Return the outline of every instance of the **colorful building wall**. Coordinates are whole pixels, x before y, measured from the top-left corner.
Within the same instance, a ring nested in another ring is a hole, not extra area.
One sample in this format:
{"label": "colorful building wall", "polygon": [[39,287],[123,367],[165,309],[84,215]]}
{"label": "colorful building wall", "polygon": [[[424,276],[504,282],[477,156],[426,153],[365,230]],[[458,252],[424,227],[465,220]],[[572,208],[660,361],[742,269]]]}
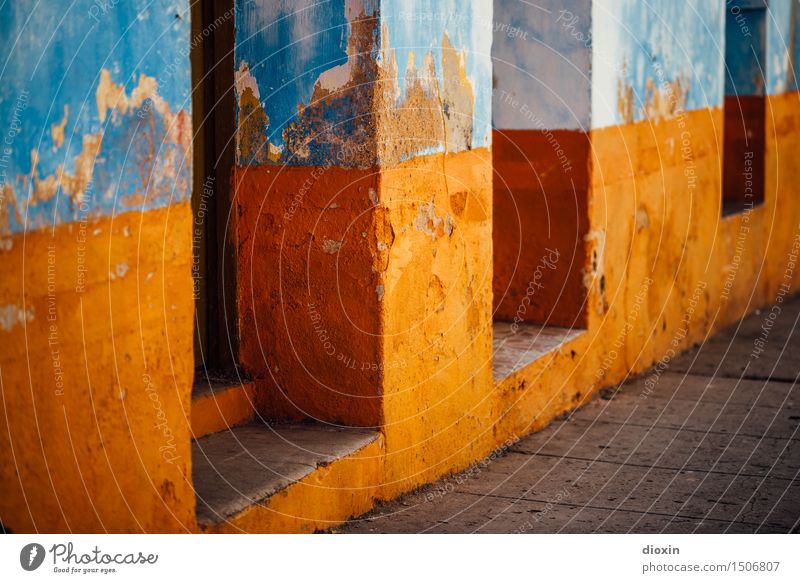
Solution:
{"label": "colorful building wall", "polygon": [[796,70],[797,63],[800,56],[800,46],[798,42],[800,38],[800,14],[797,3],[791,0],[769,0],[768,5],[769,9],[765,20],[766,34],[766,65],[763,70],[766,78],[766,93],[770,95],[777,95],[798,89]]}
{"label": "colorful building wall", "polygon": [[[240,361],[261,418],[377,428],[382,436],[357,455],[321,469],[220,529],[306,531],[328,527],[372,505],[469,465],[585,402],[597,391],[655,364],[664,370],[679,351],[759,306],[780,301],[800,284],[795,264],[800,236],[800,204],[793,195],[799,109],[795,69],[796,2],[771,0],[767,16],[764,203],[722,218],[726,9],[722,3],[691,1],[681,10],[673,2],[578,1],[534,7],[521,4],[384,0],[318,3],[235,1],[236,166],[231,177],[234,199],[230,237],[236,248]],[[11,69],[0,78],[3,150],[2,267],[0,294],[1,483],[0,520],[14,531],[196,531],[189,425],[192,378],[192,220],[189,201],[189,38],[187,2],[130,3],[113,9],[79,1],[58,22],[49,2],[34,9],[4,4],[0,14]],[[565,269],[545,285],[561,291],[529,309],[527,322],[578,326],[583,333],[502,379],[492,377],[492,319],[516,316],[517,302],[504,304],[496,283],[509,258],[530,271],[556,241]],[[497,200],[539,201],[546,192],[551,227],[531,222],[549,214],[533,204],[510,210]],[[509,255],[498,255],[503,230],[516,232]],[[567,178],[561,156],[572,164]]]}
{"label": "colorful building wall", "polygon": [[[719,3],[690,0],[685,3],[659,1],[644,5],[633,0],[618,2],[595,0],[592,4],[593,29],[592,82],[592,128],[600,128],[639,121],[671,113],[678,109],[689,111],[721,106],[725,80],[723,70],[725,7]],[[673,94],[676,98],[669,99],[666,92]]]}
{"label": "colorful building wall", "polygon": [[[410,171],[433,163],[461,165],[488,150],[490,136],[490,35],[484,34],[491,19],[491,7],[457,11],[453,2],[340,2],[299,9],[272,2],[237,4],[236,83],[238,106],[236,190],[241,356],[245,370],[263,389],[261,411],[267,417],[310,417],[352,425],[379,426],[385,417],[383,400],[387,395],[387,349],[380,337],[388,326],[398,326],[404,335],[417,317],[404,314],[399,324],[391,323],[402,300],[396,290],[408,280],[437,297],[446,293],[448,279],[469,277],[467,268],[452,274],[413,276],[411,245],[448,247],[458,223],[458,214],[487,201],[488,191],[482,181],[491,168],[452,184],[453,202],[429,171]],[[406,169],[429,190],[417,194],[394,182]],[[489,209],[472,210],[484,228],[489,228]],[[394,354],[393,359],[407,368],[405,349]],[[453,243],[440,257],[442,262],[461,245]],[[479,188],[476,201],[471,203],[471,189]]]}
{"label": "colorful building wall", "polygon": [[4,3],[0,10],[0,35],[5,41],[0,87],[0,127],[2,131],[0,226],[2,275],[0,286],[0,382],[2,387],[0,444],[1,520],[17,531],[183,530],[193,523],[193,495],[190,482],[189,435],[185,422],[190,395],[192,314],[190,227],[191,124],[188,1],[102,3],[80,0],[67,7],[53,1]]}
{"label": "colorful building wall", "polygon": [[[725,19],[731,4],[690,3],[690,10],[678,11],[673,3],[654,3],[650,9],[633,2],[628,7],[596,1],[593,6],[594,23],[593,88],[593,229],[605,242],[606,304],[619,293],[625,293],[628,313],[636,312],[639,324],[634,326],[624,315],[617,332],[627,341],[641,324],[634,354],[629,351],[629,366],[635,371],[708,332],[741,316],[754,306],[775,299],[763,294],[765,282],[781,278],[777,272],[786,267],[789,239],[774,238],[774,213],[780,208],[791,225],[796,211],[792,199],[776,185],[778,163],[793,156],[783,127],[788,121],[770,114],[771,104],[780,103],[781,117],[796,94],[784,94],[767,102],[765,207],[750,207],[723,219],[719,218],[723,189],[725,61]],[[631,303],[635,290],[647,290],[647,302]],[[760,64],[767,71],[779,65],[772,58]],[[768,20],[779,17],[770,9]]]}

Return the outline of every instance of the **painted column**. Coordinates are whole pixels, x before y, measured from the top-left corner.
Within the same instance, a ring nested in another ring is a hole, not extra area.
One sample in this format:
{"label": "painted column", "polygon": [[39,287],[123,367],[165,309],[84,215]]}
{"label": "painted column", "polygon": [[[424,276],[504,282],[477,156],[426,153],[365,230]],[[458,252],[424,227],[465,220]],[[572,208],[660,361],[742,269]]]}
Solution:
{"label": "painted column", "polygon": [[694,0],[678,3],[661,0],[645,4],[631,0],[593,0],[592,111],[592,214],[593,238],[603,242],[604,286],[603,301],[607,308],[602,323],[604,361],[609,363],[597,380],[603,384],[612,376],[645,369],[662,358],[665,363],[714,324],[714,309],[719,306],[723,277],[714,245],[733,250],[730,240],[721,245],[725,233],[719,232],[724,79],[724,40],[725,6],[721,3]]}
{"label": "painted column", "polygon": [[260,1],[236,3],[235,85],[237,101],[236,163],[234,179],[241,362],[246,373],[258,382],[261,413],[270,418],[314,418],[368,426],[380,423],[380,321],[377,217],[379,182],[377,117],[375,111],[380,25],[377,5],[355,5],[342,1],[299,7],[293,4]]}
{"label": "painted column", "polygon": [[190,178],[191,148],[189,2],[183,1],[76,2],[69,4],[48,0],[39,3],[13,2],[0,6],[0,37],[4,38],[0,92],[0,344],[0,491],[0,516],[7,527],[18,532],[180,531],[194,528],[194,494],[191,487],[188,414],[192,377],[192,314]]}
{"label": "painted column", "polygon": [[495,317],[501,320],[563,326],[586,327],[586,275],[592,269],[587,260],[588,203],[589,143],[588,135],[591,107],[591,0],[553,1],[532,3],[496,0],[493,53],[494,71],[493,118],[494,130],[494,293]]}
{"label": "painted column", "polygon": [[[479,3],[340,0],[301,8],[265,1],[237,3],[236,84],[238,106],[237,159],[235,177],[241,359],[246,372],[258,381],[261,414],[271,418],[312,418],[349,425],[383,426],[400,475],[414,470],[413,458],[427,468],[454,441],[470,433],[451,426],[491,385],[491,162],[490,158],[491,6]],[[404,447],[431,448],[427,462]]]}
{"label": "painted column", "polygon": [[766,32],[765,87],[765,172],[764,189],[766,224],[771,225],[770,245],[766,246],[764,265],[770,271],[763,279],[767,283],[763,289],[767,302],[781,304],[786,296],[800,284],[800,270],[794,268],[800,246],[800,209],[795,184],[796,161],[800,152],[800,138],[796,129],[800,120],[800,98],[797,67],[800,62],[800,4],[795,0],[770,0],[768,6]]}

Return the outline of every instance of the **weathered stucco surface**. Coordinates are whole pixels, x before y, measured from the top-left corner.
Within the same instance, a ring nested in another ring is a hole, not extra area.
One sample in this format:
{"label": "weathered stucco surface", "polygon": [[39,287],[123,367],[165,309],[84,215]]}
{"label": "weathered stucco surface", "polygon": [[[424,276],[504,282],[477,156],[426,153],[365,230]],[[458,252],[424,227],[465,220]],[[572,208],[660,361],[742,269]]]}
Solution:
{"label": "weathered stucco surface", "polygon": [[677,91],[687,110],[721,107],[725,82],[722,55],[725,25],[725,4],[697,0],[679,3],[666,0],[657,0],[645,4],[632,0],[593,0],[591,9],[592,27],[592,65],[591,128],[599,128],[651,118],[663,108],[655,103],[669,102],[669,91]]}
{"label": "weathered stucco surface", "polygon": [[[133,210],[146,210],[188,200],[191,162],[190,71],[188,67],[189,28],[187,3],[180,0],[163,0],[151,6],[139,1],[115,4],[112,10],[100,10],[100,5],[90,0],[78,0],[64,19],[53,18],[48,1],[33,8],[24,3],[5,3],[0,11],[0,34],[10,42],[0,85],[0,119],[3,125],[0,180],[3,202],[0,214],[0,236],[7,240],[12,233]],[[152,33],[159,33],[160,41],[153,47]]]}
{"label": "weathered stucco surface", "polygon": [[[487,97],[473,91],[473,84],[490,82],[489,49],[492,36],[475,36],[478,31],[490,31],[491,5],[483,6],[457,16],[430,2],[366,1],[339,1],[299,9],[295,6],[260,2],[239,6],[235,57],[238,69],[236,85],[238,109],[237,164],[258,165],[273,162],[304,166],[335,166],[367,168],[376,164],[393,164],[417,155],[441,151],[459,151],[488,145],[490,117]],[[308,32],[289,47],[285,41],[294,29]]]}
{"label": "weathered stucco surface", "polygon": [[4,67],[0,77],[0,315],[0,384],[3,396],[0,400],[0,515],[5,526],[16,532],[180,532],[196,530],[188,421],[193,370],[192,345],[193,316],[190,187],[191,135],[188,2],[171,0],[119,2],[111,8],[90,0],[79,0],[68,7],[49,0],[38,3],[14,2],[0,6],[0,34],[4,39]]}
{"label": "weathered stucco surface", "polygon": [[[600,0],[591,4],[595,51],[590,133],[553,128],[557,143],[592,159],[560,201],[576,220],[553,235],[574,247],[583,271],[548,271],[581,281],[573,305],[581,305],[584,333],[497,383],[492,380],[493,236],[497,209],[487,105],[491,100],[486,2],[463,17],[465,3],[448,3],[446,14],[419,0],[414,18],[401,1],[311,3],[237,1],[237,70],[239,164],[231,178],[236,193],[232,238],[237,250],[241,361],[255,385],[250,394],[262,417],[377,427],[381,438],[212,530],[290,532],[328,528],[373,504],[465,467],[580,404],[601,388],[671,358],[681,349],[799,284],[800,202],[794,194],[794,164],[800,152],[798,92],[767,94],[765,205],[720,220],[723,62],[718,47],[723,12],[693,1],[697,22],[658,1],[651,12],[629,1],[619,10]],[[187,115],[188,63],[165,75],[169,61],[185,47],[182,4],[164,2],[150,7],[139,31],[149,31],[167,13],[166,41],[144,57],[141,37],[132,32],[122,50],[107,47],[135,17],[140,2],[121,4],[92,35],[98,63],[87,53],[67,99],[48,94],[44,112],[32,89],[53,88],[52,71],[67,71],[66,63],[43,59],[46,80],[30,88],[29,107],[18,99],[26,85],[1,84],[4,119],[16,116],[34,130],[37,154],[32,157],[28,134],[16,136],[10,187],[38,184],[43,199],[25,208],[1,206],[5,224],[0,293],[0,377],[4,397],[0,405],[0,517],[14,531],[197,531],[190,459],[192,358],[191,215],[179,160],[188,150],[181,120]],[[530,153],[547,154],[538,178],[541,188],[564,188],[562,160],[547,134],[534,126],[520,140],[527,148],[507,150],[508,178],[526,179],[512,169]],[[347,96],[370,99],[349,103],[369,121],[337,126],[328,106]],[[93,186],[123,176],[111,196],[97,192],[90,210],[80,211],[90,174]],[[4,5],[0,28],[38,38],[22,26],[20,8]],[[142,179],[161,167],[175,192],[142,189]],[[614,72],[599,84],[595,58],[606,54]],[[641,48],[617,30],[622,22],[652,46]],[[288,47],[273,61],[263,61],[272,45]],[[307,8],[277,27],[271,23],[297,8]],[[366,91],[351,84],[356,78],[375,80]],[[74,18],[64,32],[84,31]],[[671,39],[662,17],[682,36]],[[16,81],[32,72],[20,65]],[[123,158],[133,141],[135,157]]]}
{"label": "weathered stucco surface", "polygon": [[191,483],[190,433],[188,424],[193,367],[192,354],[193,304],[173,294],[182,290],[191,298],[190,245],[191,212],[187,202],[164,209],[122,215],[32,232],[0,254],[4,274],[0,281],[0,305],[18,304],[31,318],[0,332],[0,371],[4,396],[0,401],[0,481],[3,491],[0,508],[4,524],[15,532],[180,532],[194,529],[194,495]]}

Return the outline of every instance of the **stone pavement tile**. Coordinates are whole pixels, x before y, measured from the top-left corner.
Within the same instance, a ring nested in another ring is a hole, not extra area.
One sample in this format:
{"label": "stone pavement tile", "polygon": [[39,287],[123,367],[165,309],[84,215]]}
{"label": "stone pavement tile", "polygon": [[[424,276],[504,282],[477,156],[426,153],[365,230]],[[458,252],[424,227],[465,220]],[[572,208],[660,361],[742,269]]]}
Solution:
{"label": "stone pavement tile", "polygon": [[601,421],[685,429],[694,431],[749,435],[788,439],[800,439],[800,402],[789,401],[780,409],[765,407],[753,407],[737,403],[721,404],[678,399],[667,401],[660,399],[624,399],[609,401],[598,399],[591,402],[580,411],[580,418],[585,420],[594,419]]}
{"label": "stone pavement tile", "polygon": [[800,398],[800,388],[793,383],[777,382],[762,380],[732,379],[725,377],[708,377],[669,372],[665,372],[659,375],[651,371],[630,380],[616,389],[610,389],[603,392],[603,399],[608,400],[640,399],[667,400],[676,399],[719,404],[738,404],[752,406],[778,408],[797,402]]}
{"label": "stone pavement tile", "polygon": [[737,340],[730,344],[727,340],[713,339],[708,341],[702,346],[693,349],[669,363],[669,370],[673,372],[687,372],[693,375],[716,377],[768,379],[787,381],[797,380],[800,375],[800,349],[796,341],[791,344],[783,344],[776,341],[770,344],[758,358],[753,358],[753,345],[743,343]]}
{"label": "stone pavement tile", "polygon": [[704,471],[793,479],[800,485],[800,441],[792,440],[683,431],[677,429],[574,420],[558,423],[544,431],[525,438],[511,448],[512,452],[527,454],[621,463],[650,467],[656,466],[666,469]]}
{"label": "stone pavement tile", "polygon": [[[695,349],[688,352],[672,362],[671,370],[685,370],[696,357],[692,373],[706,375],[722,363],[716,376],[740,376],[748,362],[747,371],[748,375],[763,378],[796,378],[800,362],[800,297],[779,306],[780,311],[774,319],[771,306],[758,310],[743,320],[717,333]],[[762,344],[763,351],[757,358],[754,349],[758,347],[757,341]],[[777,362],[782,370],[770,372]]]}
{"label": "stone pavement tile", "polygon": [[[423,496],[411,496],[417,503],[406,500],[385,505],[375,514],[351,522],[337,531],[347,533],[387,532],[392,533],[501,533],[524,534],[549,533],[686,533],[695,532],[718,533],[786,532],[787,528],[751,523],[704,519],[700,517],[663,515],[609,508],[599,508],[516,499],[507,499],[491,496],[478,496],[455,492],[451,492],[426,503]],[[431,519],[432,512],[436,520]]]}
{"label": "stone pavement tile", "polygon": [[669,369],[674,372],[680,371],[705,376],[764,378],[790,380],[797,379],[800,372],[800,298],[781,306],[782,312],[772,323],[770,319],[770,308],[766,308],[708,339],[701,345],[673,360],[669,365]]}
{"label": "stone pavement tile", "polygon": [[745,512],[752,516],[769,516],[770,525],[783,527],[792,525],[800,510],[800,490],[795,483],[786,480],[684,471],[652,469],[605,463],[509,453],[493,462],[488,470],[454,487],[459,492],[547,502],[564,502],[577,505],[596,506],[643,512],[702,517],[726,520]]}
{"label": "stone pavement tile", "polygon": [[[592,508],[573,505],[564,505],[554,506],[520,500],[506,507],[502,512],[479,528],[476,532],[485,533],[616,533],[687,533],[696,532],[719,533],[752,533],[759,530],[759,525],[700,519],[693,517],[677,517],[603,508]],[[785,529],[774,528],[768,531],[785,532]]]}
{"label": "stone pavement tile", "polygon": [[473,532],[491,520],[502,507],[495,498],[478,496],[452,491],[437,494],[432,491],[407,496],[400,500],[383,505],[367,515],[350,521],[340,529],[334,531],[349,533],[456,533]]}
{"label": "stone pavement tile", "polygon": [[800,324],[800,296],[782,304],[778,304],[779,312],[774,319],[771,314],[772,305],[758,309],[735,325],[730,326],[716,335],[722,337],[746,339],[753,339],[760,336],[764,333],[763,327],[769,326],[768,320],[774,320],[767,339],[784,342],[795,332]]}

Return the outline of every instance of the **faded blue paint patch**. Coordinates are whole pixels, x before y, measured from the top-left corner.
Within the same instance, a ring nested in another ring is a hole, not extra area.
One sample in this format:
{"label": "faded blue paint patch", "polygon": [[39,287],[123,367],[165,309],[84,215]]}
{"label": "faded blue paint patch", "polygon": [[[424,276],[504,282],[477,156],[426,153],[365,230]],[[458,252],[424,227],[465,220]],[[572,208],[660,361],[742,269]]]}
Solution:
{"label": "faded blue paint patch", "polygon": [[[434,61],[440,92],[445,90],[443,47],[445,37],[463,57],[465,73],[473,87],[474,101],[471,107],[469,148],[489,145],[490,139],[491,97],[491,4],[457,10],[456,0],[441,2],[378,0],[332,0],[328,2],[273,0],[236,0],[236,21],[237,163],[251,165],[277,162],[294,165],[318,165],[367,166],[378,162],[380,146],[376,119],[382,115],[374,109],[383,95],[375,92],[396,85],[396,104],[399,108],[407,94],[405,73],[413,56],[418,67],[429,53]],[[402,158],[442,151],[444,146],[421,145],[412,153],[397,153]],[[393,53],[398,70],[387,79],[384,51]],[[412,15],[433,14],[435,9],[437,17],[416,18]],[[448,18],[438,17],[446,11]]]}
{"label": "faded blue paint patch", "polygon": [[492,55],[494,71],[493,122],[495,127],[502,129],[555,129],[588,130],[590,122],[591,102],[591,0],[539,0],[533,4],[516,1],[495,0]]}
{"label": "faded blue paint patch", "polygon": [[[188,198],[191,160],[186,156],[191,136],[167,134],[163,112],[167,109],[191,129],[190,110],[191,73],[189,59],[189,3],[185,0],[126,1],[113,4],[78,0],[67,5],[53,0],[44,0],[34,5],[24,2],[4,2],[0,8],[0,37],[5,38],[0,76],[0,129],[3,141],[0,153],[0,176],[5,192],[0,220],[0,230],[11,233],[126,211],[156,208]],[[143,75],[157,79],[156,100],[144,100],[124,113],[99,107],[98,90],[104,69],[115,84],[123,87],[125,96],[130,100]],[[64,185],[56,178],[86,175],[91,181],[80,201],[65,193]],[[100,153],[95,162],[81,168],[81,152],[91,151],[84,143],[101,136]],[[49,176],[57,186],[53,192],[45,186]],[[63,144],[58,136],[63,122]]]}
{"label": "faded blue paint patch", "polygon": [[772,95],[799,89],[797,78],[797,67],[800,60],[800,0],[769,0],[766,20],[766,62],[764,67],[766,72],[766,93]]}
{"label": "faded blue paint patch", "polygon": [[[247,68],[257,84],[259,101],[268,121],[267,138],[270,144],[283,151],[286,147],[284,133],[298,115],[298,108],[311,103],[315,85],[320,75],[327,70],[343,66],[348,62],[347,48],[351,30],[347,13],[362,10],[370,13],[375,8],[368,6],[346,6],[345,0],[333,0],[322,2],[315,0],[236,0],[236,25],[235,64],[237,69]],[[363,108],[363,104],[355,104],[348,93],[342,92],[339,108],[325,111],[325,122],[338,126],[358,118],[358,108]],[[320,143],[311,146],[310,159],[300,160],[293,158],[286,162],[316,164],[328,154],[320,152]],[[265,149],[237,161],[241,164],[260,163],[266,161],[267,153]]]}
{"label": "faded blue paint patch", "polygon": [[[798,68],[800,65],[800,0],[781,0],[789,4],[790,9],[789,12],[789,31],[785,38],[788,45],[787,50],[788,59],[787,59],[785,91],[795,91],[800,89],[800,84],[798,72]],[[783,46],[783,38],[771,45],[768,36],[768,51],[773,46],[777,48]],[[772,92],[772,85],[768,85],[768,90]],[[776,84],[777,89],[782,88]]]}
{"label": "faded blue paint patch", "polygon": [[402,100],[406,90],[405,74],[413,52],[415,65],[420,67],[426,54],[431,53],[437,66],[437,73],[440,90],[444,88],[445,80],[442,75],[442,55],[443,39],[446,33],[450,42],[457,51],[464,53],[467,76],[472,85],[474,96],[472,137],[472,148],[487,147],[491,142],[491,104],[492,70],[491,55],[493,16],[492,1],[466,3],[455,0],[384,0],[381,4],[381,25],[389,30],[388,47],[393,50],[399,74],[398,85],[400,90],[398,100]]}
{"label": "faded blue paint patch", "polygon": [[659,90],[676,81],[681,81],[685,111],[722,106],[724,91],[724,45],[725,7],[723,3],[704,0],[687,0],[681,3],[670,0],[652,0],[646,3],[635,0],[594,0],[592,8],[593,35],[592,76],[592,127],[599,128],[626,122],[620,107],[620,90],[630,89],[630,112],[634,122],[644,119],[648,96],[648,81]]}

